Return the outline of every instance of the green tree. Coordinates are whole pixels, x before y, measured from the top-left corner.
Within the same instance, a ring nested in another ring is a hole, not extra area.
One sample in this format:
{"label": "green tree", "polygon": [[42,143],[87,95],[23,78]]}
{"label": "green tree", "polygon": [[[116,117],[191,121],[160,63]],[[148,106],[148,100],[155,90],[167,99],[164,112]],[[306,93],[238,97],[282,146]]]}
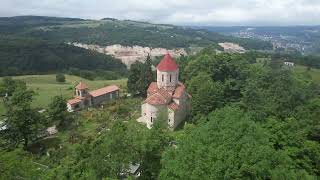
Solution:
{"label": "green tree", "polygon": [[265,69],[257,73],[253,73],[251,78],[248,79],[246,86],[242,90],[242,94],[243,96],[242,101],[247,109],[253,113],[255,113],[257,118],[261,120],[265,118],[270,115],[276,116],[283,119],[290,116],[294,114],[296,108],[305,103],[308,99],[312,98],[315,94],[315,89],[316,89],[311,81],[302,77],[297,76],[290,71],[286,70],[281,70]]}
{"label": "green tree", "polygon": [[44,175],[46,168],[40,166],[33,162],[32,163],[32,159],[29,154],[19,149],[17,149],[13,151],[8,151],[0,150],[0,171],[1,179],[41,179],[43,173]]}
{"label": "green tree", "polygon": [[6,137],[12,145],[18,145],[22,141],[25,150],[28,146],[30,141],[36,139],[42,129],[43,130],[45,122],[44,118],[34,109],[31,108],[31,103],[33,98],[34,92],[29,90],[27,90],[25,86],[19,86],[14,92],[12,96],[6,104],[7,108],[6,117],[7,115],[6,125],[7,123],[8,130],[6,134]]}
{"label": "green tree", "polygon": [[66,80],[65,75],[60,73],[58,74],[56,74],[56,82],[65,82]]}
{"label": "green tree", "polygon": [[23,82],[18,80],[14,80],[10,77],[4,77],[0,83],[0,97],[11,96],[12,94],[18,86],[25,86],[27,85]]}
{"label": "green tree", "polygon": [[164,153],[162,161],[163,167],[160,173],[160,179],[272,179],[282,177],[290,179],[297,179],[301,176],[305,178],[309,175],[305,171],[295,167],[293,162],[290,157],[284,151],[276,151],[269,142],[270,134],[253,121],[249,115],[237,108],[226,107],[209,115],[208,122],[204,121],[199,127],[192,130],[179,142],[178,147],[169,149]]}
{"label": "green tree", "polygon": [[217,108],[221,107],[224,103],[224,97],[223,99],[224,93],[224,87],[222,83],[218,82],[213,82],[209,74],[205,73],[199,73],[199,74],[191,79],[187,84],[188,90],[192,95],[192,112],[193,116],[200,115],[206,115]]}
{"label": "green tree", "polygon": [[68,124],[68,121],[71,121],[71,117],[68,112],[67,110],[67,106],[66,101],[62,96],[56,96],[52,98],[52,102],[49,104],[48,109],[48,113],[50,120],[51,124],[53,122],[57,122],[59,126],[59,127],[63,127]]}
{"label": "green tree", "polygon": [[[157,179],[159,175],[161,168],[162,168],[161,163],[161,158],[164,151],[168,146],[171,140],[171,139],[168,135],[168,131],[167,126],[163,126],[163,122],[160,120],[157,121],[155,121],[155,123],[152,129],[147,133],[145,142],[143,145],[143,154],[141,162],[141,179]],[[167,121],[165,121],[165,124],[167,124]]]}
{"label": "green tree", "polygon": [[89,161],[95,173],[97,178],[101,179],[106,177],[113,178],[120,178],[122,172],[125,172],[128,168],[134,154],[133,148],[131,145],[131,139],[127,135],[127,128],[124,124],[120,122],[116,122],[112,128],[112,130],[99,140],[94,143],[92,153]]}
{"label": "green tree", "polygon": [[146,62],[144,63],[138,62],[134,62],[136,63],[132,64],[130,69],[129,74],[127,86],[128,86],[128,91],[134,95],[139,95],[143,97],[144,97],[147,95],[147,91],[148,87],[150,84],[154,79],[154,75],[151,67],[152,65],[150,56],[148,56]]}

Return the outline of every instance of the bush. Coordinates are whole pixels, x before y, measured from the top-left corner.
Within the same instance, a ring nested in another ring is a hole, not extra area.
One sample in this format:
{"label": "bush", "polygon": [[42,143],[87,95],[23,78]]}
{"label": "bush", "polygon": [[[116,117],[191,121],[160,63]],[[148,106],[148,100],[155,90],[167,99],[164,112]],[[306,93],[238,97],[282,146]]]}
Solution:
{"label": "bush", "polygon": [[65,82],[66,79],[65,78],[64,74],[57,74],[56,77],[56,82]]}

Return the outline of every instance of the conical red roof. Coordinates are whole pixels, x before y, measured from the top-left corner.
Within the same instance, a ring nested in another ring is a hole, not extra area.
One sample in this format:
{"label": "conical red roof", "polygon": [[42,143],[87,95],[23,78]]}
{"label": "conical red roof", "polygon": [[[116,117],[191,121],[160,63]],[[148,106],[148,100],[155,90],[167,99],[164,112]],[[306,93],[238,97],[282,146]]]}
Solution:
{"label": "conical red roof", "polygon": [[81,90],[88,89],[88,86],[84,83],[80,82],[76,87],[76,89]]}
{"label": "conical red roof", "polygon": [[157,68],[158,70],[163,71],[174,71],[178,69],[178,66],[175,61],[171,56],[169,53],[167,53],[158,65]]}

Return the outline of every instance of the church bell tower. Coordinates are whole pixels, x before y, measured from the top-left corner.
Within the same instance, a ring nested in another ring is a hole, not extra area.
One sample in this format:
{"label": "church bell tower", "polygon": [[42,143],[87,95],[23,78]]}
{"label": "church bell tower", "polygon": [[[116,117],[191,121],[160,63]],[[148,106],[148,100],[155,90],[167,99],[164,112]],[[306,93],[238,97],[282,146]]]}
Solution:
{"label": "church bell tower", "polygon": [[175,61],[168,52],[161,61],[157,67],[157,85],[159,89],[162,88],[163,88],[169,91],[174,91],[174,90],[178,84],[179,80],[179,70],[178,66]]}

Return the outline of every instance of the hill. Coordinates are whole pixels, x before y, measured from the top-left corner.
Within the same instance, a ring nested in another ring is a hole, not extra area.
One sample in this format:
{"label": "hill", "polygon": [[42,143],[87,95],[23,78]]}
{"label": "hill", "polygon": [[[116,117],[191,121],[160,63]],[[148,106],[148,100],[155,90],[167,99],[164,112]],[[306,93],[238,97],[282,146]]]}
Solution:
{"label": "hill", "polygon": [[[94,44],[102,46],[117,44],[128,46],[132,46],[137,45],[147,47],[175,48],[204,47],[210,45],[228,41],[238,43],[247,49],[270,49],[273,47],[270,43],[262,41],[236,38],[216,33],[201,29],[196,30],[191,28],[170,25],[156,24],[126,20],[120,20],[109,18],[105,18],[102,20],[87,20],[67,18],[59,18],[26,16],[28,17],[22,17],[0,18],[0,32],[7,34],[28,37],[35,37],[47,40],[61,42],[77,42],[87,44]],[[263,44],[260,46],[256,46],[256,44]]]}
{"label": "hill", "polygon": [[0,36],[0,76],[10,75],[33,74],[55,72],[75,68],[85,70],[95,70],[99,69],[104,70],[118,72],[125,72],[126,68],[124,64],[110,56],[94,52],[62,43],[51,41],[47,41],[30,38],[24,38],[12,36]]}

